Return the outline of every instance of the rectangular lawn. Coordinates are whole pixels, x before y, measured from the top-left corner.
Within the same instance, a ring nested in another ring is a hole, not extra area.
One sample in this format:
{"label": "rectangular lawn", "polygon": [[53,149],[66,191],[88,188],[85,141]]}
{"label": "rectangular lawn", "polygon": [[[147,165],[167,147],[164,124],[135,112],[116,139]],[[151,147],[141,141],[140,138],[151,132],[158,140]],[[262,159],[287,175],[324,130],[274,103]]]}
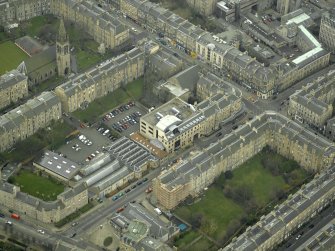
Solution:
{"label": "rectangular lawn", "polygon": [[12,42],[10,41],[5,41],[7,42],[0,43],[0,53],[1,57],[0,64],[0,75],[2,75],[8,71],[12,70],[18,67],[19,64],[23,61],[28,58],[28,55],[24,52]]}
{"label": "rectangular lawn", "polygon": [[178,216],[190,222],[191,218],[194,214],[201,214],[209,220],[214,220],[217,224],[217,229],[212,237],[217,238],[222,238],[225,234],[226,229],[232,219],[240,219],[244,214],[244,210],[237,204],[224,196],[223,191],[215,187],[210,187],[206,192],[204,197],[199,201],[190,206],[186,206],[178,208],[175,212]]}
{"label": "rectangular lawn", "polygon": [[[232,177],[226,178],[223,173],[208,190],[204,192],[204,195],[195,200],[194,204],[179,207],[175,211],[176,215],[187,221],[192,225],[200,214],[201,218],[201,230],[204,223],[203,219],[215,225],[215,230],[208,234],[218,241],[225,236],[227,229],[231,226],[238,226],[238,222],[245,216],[248,217],[246,209],[242,206],[241,202],[237,202],[236,197],[227,198],[224,192],[227,189],[233,191],[239,188],[245,188],[251,192],[251,197],[255,202],[258,208],[264,208],[270,202],[276,202],[278,199],[277,191],[281,191],[286,192],[293,188],[297,189],[306,178],[308,174],[305,170],[300,168],[296,162],[287,159],[275,153],[271,152],[262,151],[239,167],[232,172]],[[273,174],[269,168],[262,167],[265,159],[269,159],[279,165],[280,174]],[[292,182],[285,181],[284,174],[290,178],[294,178]],[[182,240],[177,241],[182,242]]]}
{"label": "rectangular lawn", "polygon": [[55,181],[38,175],[29,171],[25,170],[20,170],[19,174],[14,177],[12,183],[20,187],[21,191],[29,194],[33,196],[41,199],[45,201],[52,201],[56,200],[57,196],[64,191],[64,187],[62,184]]}

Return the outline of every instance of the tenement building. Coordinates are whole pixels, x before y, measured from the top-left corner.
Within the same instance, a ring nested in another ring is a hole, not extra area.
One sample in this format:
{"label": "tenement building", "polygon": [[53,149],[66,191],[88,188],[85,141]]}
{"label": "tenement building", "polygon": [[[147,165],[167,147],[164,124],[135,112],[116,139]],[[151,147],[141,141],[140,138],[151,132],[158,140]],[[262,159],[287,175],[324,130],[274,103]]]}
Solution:
{"label": "tenement building", "polygon": [[24,104],[1,116],[0,117],[0,152],[10,148],[17,142],[25,139],[32,135],[40,129],[48,126],[52,121],[56,121],[60,119],[62,114],[61,109],[61,104],[57,96],[52,92],[43,92],[42,94],[34,98],[29,100]]}
{"label": "tenement building", "polygon": [[335,39],[334,41],[335,33],[335,10],[333,10],[329,12],[323,14],[321,21],[320,28],[319,37],[321,42],[325,44],[331,52],[335,52]]}
{"label": "tenement building", "polygon": [[328,65],[330,54],[321,47],[321,45],[315,43],[315,38],[305,30],[303,26],[299,27],[301,34],[313,42],[314,47],[307,51],[302,55],[290,61],[286,61],[278,65],[263,66],[260,62],[237,49],[234,45],[227,42],[217,36],[211,34],[194,25],[170,11],[163,8],[146,0],[119,0],[117,6],[128,17],[153,32],[157,33],[164,34],[166,40],[180,49],[194,56],[198,56],[199,59],[209,63],[218,71],[224,74],[227,70],[231,74],[231,78],[238,83],[248,88],[263,99],[267,99],[279,91],[281,91],[316,71]]}
{"label": "tenement building", "polygon": [[27,76],[21,73],[17,70],[13,70],[1,76],[0,77],[0,109],[1,109],[13,103],[15,103],[19,100],[27,96],[28,94],[28,87]]}
{"label": "tenement building", "polygon": [[95,2],[87,0],[83,1],[69,0],[51,0],[51,11],[52,13],[76,24],[85,31],[92,36],[94,40],[101,44],[103,43],[106,48],[113,48],[118,46],[122,44],[129,39],[129,29],[124,25],[117,20],[118,19],[107,12],[107,11],[98,6]]}
{"label": "tenement building", "polygon": [[230,117],[242,109],[242,104],[241,97],[237,97],[236,95],[228,95],[216,94],[203,101],[198,104],[194,105],[189,104],[179,98],[175,98],[166,103],[140,118],[140,133],[145,137],[158,143],[164,148],[166,152],[171,153],[181,148],[184,148],[192,144],[195,138],[199,138],[205,135],[208,135],[219,128],[220,122]]}
{"label": "tenement building", "polygon": [[335,70],[331,69],[324,75],[316,79],[311,83],[309,83],[300,90],[294,94],[290,97],[288,113],[291,117],[299,121],[310,125],[317,128],[322,129],[327,120],[332,116],[333,109],[332,104],[335,98]]}
{"label": "tenement building", "polygon": [[88,202],[88,192],[86,188],[83,183],[77,185],[69,189],[58,195],[56,200],[47,202],[27,194],[20,191],[20,187],[18,187],[9,183],[0,182],[0,204],[14,210],[19,213],[20,213],[37,220],[46,223],[53,223],[57,222],[86,205]]}
{"label": "tenement building", "polygon": [[335,154],[335,148],[333,144],[325,138],[317,135],[282,115],[275,112],[268,111],[256,117],[231,133],[220,139],[200,152],[191,156],[169,169],[161,173],[153,182],[153,190],[158,202],[163,208],[170,209],[174,208],[188,196],[196,197],[207,187],[223,172],[236,168],[262,150],[265,146],[269,146],[270,148],[289,159],[293,159],[298,162],[300,166],[310,171],[317,172],[324,170],[333,165]]}
{"label": "tenement building", "polygon": [[34,17],[44,15],[50,13],[50,1],[46,0],[0,0],[0,25],[11,24],[9,23],[24,21]]}
{"label": "tenement building", "polygon": [[194,9],[202,15],[204,16],[208,16],[212,14],[213,14],[214,11],[217,3],[217,0],[187,0],[188,5],[192,8]]}
{"label": "tenement building", "polygon": [[[233,251],[237,250],[241,251],[254,250],[271,250],[275,249],[277,245],[281,243],[303,224],[315,216],[325,207],[333,201],[335,197],[335,166],[333,166],[329,169],[324,171],[310,182],[288,198],[285,202],[276,207],[267,215],[262,216],[260,220],[255,225],[248,227],[246,231],[226,247],[219,251]],[[306,250],[316,250],[307,248]]]}
{"label": "tenement building", "polygon": [[135,48],[117,57],[108,60],[81,74],[71,77],[64,83],[55,88],[56,95],[60,98],[62,105],[62,109],[66,112],[72,112],[82,107],[86,106],[91,102],[98,98],[102,97],[122,86],[124,86],[135,79],[141,77],[144,73],[144,54],[139,48]]}

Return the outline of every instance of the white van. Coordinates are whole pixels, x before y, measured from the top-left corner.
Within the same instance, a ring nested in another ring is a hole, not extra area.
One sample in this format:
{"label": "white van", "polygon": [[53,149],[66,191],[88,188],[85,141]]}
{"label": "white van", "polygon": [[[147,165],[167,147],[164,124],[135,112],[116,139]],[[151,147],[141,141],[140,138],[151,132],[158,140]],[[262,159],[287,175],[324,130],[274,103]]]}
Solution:
{"label": "white van", "polygon": [[155,208],[154,211],[159,215],[163,214],[162,213],[162,212],[159,208]]}
{"label": "white van", "polygon": [[104,136],[108,134],[109,132],[108,128],[107,130],[105,130],[103,134]]}

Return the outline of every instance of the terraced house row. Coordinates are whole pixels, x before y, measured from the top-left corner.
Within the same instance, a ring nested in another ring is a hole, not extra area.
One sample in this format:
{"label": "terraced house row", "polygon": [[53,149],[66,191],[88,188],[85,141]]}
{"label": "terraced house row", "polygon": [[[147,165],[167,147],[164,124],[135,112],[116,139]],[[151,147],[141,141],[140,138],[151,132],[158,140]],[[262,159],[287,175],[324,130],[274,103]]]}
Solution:
{"label": "terraced house row", "polygon": [[99,43],[103,43],[106,48],[113,48],[120,45],[129,39],[129,29],[124,25],[117,20],[118,19],[107,12],[107,11],[98,6],[96,2],[91,1],[61,0],[51,0],[51,12],[56,15],[73,22],[93,37],[93,39]]}
{"label": "terraced house row", "polygon": [[97,3],[89,0],[84,1],[68,0],[54,0],[50,1],[46,0],[0,0],[0,25],[6,26],[16,22],[24,21],[37,16],[41,16],[47,14],[53,14],[75,23],[83,30],[92,36],[94,40],[105,45],[106,48],[113,48],[120,45],[129,39],[129,29],[118,21],[116,17],[113,16],[103,9],[98,6]]}
{"label": "terraced house row", "polygon": [[52,92],[44,92],[37,97],[29,100],[24,104],[16,108],[1,116],[0,117],[0,151],[6,150],[13,146],[16,142],[23,140],[37,132],[39,129],[47,127],[52,121],[56,121],[60,119],[62,114],[61,104],[57,96]]}
{"label": "terraced house row", "polygon": [[0,0],[0,25],[5,25],[14,22],[27,20],[36,16],[44,15],[50,13],[50,1],[46,0]]}
{"label": "terraced house row", "polygon": [[16,70],[11,70],[13,71],[8,72],[0,77],[0,109],[4,108],[12,103],[16,103],[18,100],[23,98],[27,96],[28,94],[28,82],[27,78],[28,77]]}
{"label": "terraced house row", "polygon": [[301,167],[311,171],[318,172],[326,169],[333,165],[335,154],[335,148],[333,144],[325,138],[316,135],[312,132],[280,114],[274,112],[268,111],[256,117],[247,123],[203,150],[199,153],[192,156],[166,171],[161,173],[153,182],[153,190],[161,206],[167,209],[173,209],[188,196],[196,197],[207,187],[223,172],[234,169],[262,150],[267,145],[280,154],[288,158],[297,161]]}
{"label": "terraced house row", "polygon": [[[237,49],[235,43],[230,44],[222,39],[196,26],[172,12],[161,7],[147,0],[115,0],[117,7],[131,19],[150,31],[160,34],[164,34],[165,38],[178,47],[186,52],[203,60],[219,70],[224,72],[228,70],[234,80],[240,84],[246,86],[252,90],[261,98],[266,99],[270,97],[277,92],[289,87],[297,81],[328,65],[330,54],[322,48],[318,46],[295,59],[291,61],[285,61],[284,63],[277,65],[264,66],[255,59]],[[307,33],[307,38],[314,41],[313,36]]]}
{"label": "terraced house row", "polygon": [[330,69],[325,75],[321,76],[315,80],[311,83],[309,83],[296,93],[290,97],[289,106],[288,112],[291,117],[296,119],[302,122],[318,128],[322,129],[328,119],[332,117],[333,108],[332,104],[335,98],[335,69]]}
{"label": "terraced house row", "polygon": [[144,74],[144,53],[139,48],[135,48],[115,58],[110,59],[83,73],[69,78],[66,82],[62,84],[55,89],[56,94],[58,95],[62,103],[62,107],[64,112],[72,112],[100,97],[102,97],[133,80],[138,78]]}
{"label": "terraced house row", "polygon": [[27,101],[26,103],[8,112],[0,117],[0,151],[5,151],[19,141],[23,140],[37,132],[39,129],[47,127],[52,121],[56,121],[60,119],[63,112],[73,112],[83,105],[87,105],[97,98],[104,96],[118,88],[143,75],[144,69],[144,58],[143,53],[139,48],[135,48],[130,51],[115,58],[105,61],[94,68],[71,78],[66,82],[55,89],[55,92],[44,92],[37,97]]}

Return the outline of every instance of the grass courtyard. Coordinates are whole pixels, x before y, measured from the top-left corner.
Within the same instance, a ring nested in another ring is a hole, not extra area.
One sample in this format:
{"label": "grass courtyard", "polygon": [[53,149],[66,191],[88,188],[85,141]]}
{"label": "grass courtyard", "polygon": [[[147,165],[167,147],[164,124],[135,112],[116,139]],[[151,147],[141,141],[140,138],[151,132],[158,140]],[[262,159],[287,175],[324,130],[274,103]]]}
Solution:
{"label": "grass courtyard", "polygon": [[[263,151],[233,171],[230,177],[224,174],[221,175],[207,191],[205,191],[203,196],[198,199],[191,205],[187,205],[179,207],[174,211],[177,215],[216,240],[222,244],[244,224],[251,225],[255,223],[264,212],[264,210],[269,211],[279,200],[286,199],[283,195],[292,189],[300,186],[308,176],[307,172],[298,166],[296,162],[285,158],[275,153]],[[278,164],[279,173],[277,173],[270,168],[264,166],[267,162],[263,160],[270,160]],[[175,245],[186,245],[187,240],[178,239]],[[269,207],[268,206],[270,202],[274,202]],[[194,248],[184,250],[195,250]]]}
{"label": "grass courtyard", "polygon": [[130,83],[124,88],[119,88],[104,97],[98,99],[90,103],[86,109],[82,110],[78,110],[73,113],[74,116],[84,122],[92,122],[97,120],[101,116],[108,111],[124,103],[128,102],[132,100],[138,100],[143,94],[143,78],[135,80]]}
{"label": "grass courtyard", "polygon": [[41,199],[45,201],[52,201],[56,200],[57,196],[65,190],[63,184],[55,180],[40,176],[36,174],[26,170],[20,170],[18,174],[11,179],[10,182],[20,187],[21,191],[29,194],[33,196]]}
{"label": "grass courtyard", "polygon": [[1,75],[13,69],[17,68],[20,63],[27,58],[28,58],[28,55],[24,52],[12,42],[10,41],[5,41],[7,42],[0,43],[0,53],[1,57],[0,64],[0,75]]}

